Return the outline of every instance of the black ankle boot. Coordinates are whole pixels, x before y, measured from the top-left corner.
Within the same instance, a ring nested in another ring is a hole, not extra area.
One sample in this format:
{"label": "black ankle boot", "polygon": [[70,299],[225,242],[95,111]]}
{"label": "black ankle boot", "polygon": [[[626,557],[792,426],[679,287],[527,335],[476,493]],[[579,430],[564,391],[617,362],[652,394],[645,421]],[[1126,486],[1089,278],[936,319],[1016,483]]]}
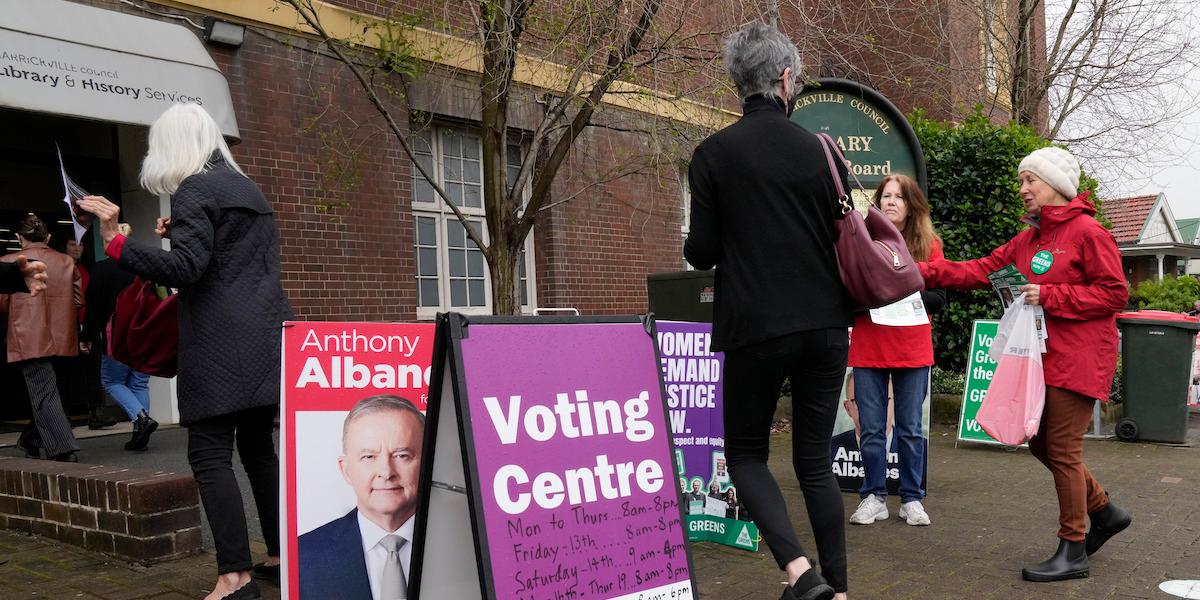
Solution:
{"label": "black ankle boot", "polygon": [[1023,579],[1034,582],[1051,582],[1079,578],[1085,578],[1089,576],[1089,565],[1084,542],[1074,542],[1060,539],[1057,551],[1050,559],[1022,570]]}
{"label": "black ankle boot", "polygon": [[1097,512],[1089,513],[1091,526],[1085,540],[1086,555],[1090,556],[1100,549],[1108,539],[1127,528],[1131,523],[1131,514],[1117,506],[1110,500],[1106,506]]}
{"label": "black ankle boot", "polygon": [[795,583],[786,588],[780,600],[831,600],[836,592],[814,568],[809,569],[805,571]]}
{"label": "black ankle boot", "polygon": [[91,430],[98,430],[113,426],[117,423],[116,419],[99,408],[92,408],[89,413],[88,428]]}
{"label": "black ankle boot", "polygon": [[140,451],[146,450],[150,436],[157,429],[158,425],[157,421],[149,417],[145,411],[140,411],[135,421],[131,440],[125,444],[125,450]]}

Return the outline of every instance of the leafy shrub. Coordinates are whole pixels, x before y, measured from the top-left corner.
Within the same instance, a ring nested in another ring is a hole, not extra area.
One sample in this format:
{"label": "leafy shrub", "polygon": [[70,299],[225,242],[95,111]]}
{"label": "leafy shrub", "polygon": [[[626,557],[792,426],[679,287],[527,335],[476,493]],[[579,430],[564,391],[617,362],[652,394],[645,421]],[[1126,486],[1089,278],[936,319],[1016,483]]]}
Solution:
{"label": "leafy shrub", "polygon": [[1123,391],[1123,360],[1119,355],[1118,357],[1116,368],[1110,390],[1109,400],[1113,403],[1120,403],[1124,401]]}
{"label": "leafy shrub", "polygon": [[[928,192],[934,225],[943,239],[946,258],[950,260],[966,260],[984,257],[1027,226],[1021,222],[1024,212],[1019,196],[1017,168],[1022,158],[1036,149],[1051,145],[1029,128],[1018,124],[996,125],[978,108],[961,123],[945,123],[928,120],[919,110],[908,117],[921,144],[927,167],[929,186]],[[966,292],[949,292],[947,307],[933,319],[936,363],[947,370],[961,372],[965,370],[972,322],[977,319],[998,319],[1003,311],[996,295],[991,289]],[[1084,174],[1080,188],[1094,192],[1097,182]]]}
{"label": "leafy shrub", "polygon": [[1140,309],[1160,310],[1176,312],[1183,312],[1191,309],[1195,301],[1200,298],[1200,283],[1196,278],[1187,275],[1178,277],[1166,276],[1162,281],[1150,280],[1143,281],[1130,292],[1130,302]]}
{"label": "leafy shrub", "polygon": [[964,392],[965,386],[965,373],[960,371],[946,371],[934,365],[932,372],[932,393],[937,394],[952,394],[961,396]]}

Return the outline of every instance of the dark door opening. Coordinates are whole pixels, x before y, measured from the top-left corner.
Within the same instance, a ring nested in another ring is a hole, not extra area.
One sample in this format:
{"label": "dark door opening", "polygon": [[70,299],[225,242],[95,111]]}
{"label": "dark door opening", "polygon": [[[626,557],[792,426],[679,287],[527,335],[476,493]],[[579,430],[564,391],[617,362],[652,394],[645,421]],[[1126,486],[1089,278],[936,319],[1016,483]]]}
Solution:
{"label": "dark door opening", "polygon": [[[115,124],[0,108],[0,182],[0,254],[9,254],[20,250],[12,227],[29,212],[35,213],[51,227],[50,247],[64,252],[67,241],[75,238],[67,206],[63,201],[64,190],[56,147],[60,149],[68,175],[85,190],[121,203],[121,179],[117,128]],[[89,394],[100,394],[97,360],[80,357],[57,359],[56,372],[64,406],[73,420],[87,419]],[[7,363],[7,319],[5,315],[0,321],[0,390],[5,401],[0,403],[0,432],[15,431],[30,415],[30,405],[24,380],[18,368]],[[102,251],[89,233],[82,241],[78,264],[86,271]]]}

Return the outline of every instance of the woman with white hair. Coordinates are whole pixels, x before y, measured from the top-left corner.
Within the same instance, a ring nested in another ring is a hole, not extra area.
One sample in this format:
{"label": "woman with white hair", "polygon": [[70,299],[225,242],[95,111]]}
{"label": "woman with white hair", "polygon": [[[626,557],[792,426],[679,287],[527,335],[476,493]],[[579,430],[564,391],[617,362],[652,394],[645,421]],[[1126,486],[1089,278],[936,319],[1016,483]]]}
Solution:
{"label": "woman with white hair", "polygon": [[[1027,304],[1043,306],[1048,337],[1042,363],[1046,387],[1045,404],[1038,433],[1029,441],[1030,452],[1052,473],[1059,506],[1058,548],[1052,558],[1022,570],[1028,581],[1049,582],[1090,576],[1089,556],[1132,522],[1129,513],[1114,504],[1083,462],[1083,437],[1090,425],[1096,399],[1107,401],[1116,365],[1118,343],[1115,316],[1125,305],[1129,294],[1114,236],[1094,219],[1096,211],[1086,192],[1079,194],[1080,165],[1064,148],[1048,147],[1034,151],[1019,163],[1020,193],[1030,226],[982,259],[958,262],[937,259],[918,264],[928,287],[966,290],[989,287],[988,274],[1013,264],[1030,282],[1021,288]],[[1090,520],[1091,530],[1085,530],[1086,520]]]}
{"label": "woman with white hair", "polygon": [[[118,207],[102,197],[90,196],[79,202],[82,208],[97,215],[106,253],[126,269],[146,279],[179,289],[179,365],[177,389],[181,424],[188,428],[188,458],[197,481],[217,551],[218,581],[206,600],[249,600],[261,597],[251,572],[268,571],[278,563],[280,537],[278,526],[278,461],[272,436],[279,398],[281,323],[292,316],[281,283],[278,232],[271,206],[257,186],[245,176],[232,157],[216,123],[204,109],[194,104],[176,104],[164,112],[150,128],[148,152],[142,165],[141,184],[152,193],[171,195],[171,217],[159,219],[157,234],[171,239],[171,251],[118,233]],[[235,444],[251,485],[268,552],[266,564],[252,564],[244,509],[231,462]]]}
{"label": "woman with white hair", "polygon": [[[819,138],[789,119],[801,66],[796,46],[775,28],[756,22],[731,35],[725,44],[725,63],[742,99],[743,116],[734,124],[705,139],[694,152],[689,169],[692,222],[683,253],[698,270],[716,267],[712,351],[725,351],[724,404],[725,449],[729,472],[781,570],[788,576],[783,600],[825,600],[846,597],[847,573],[843,500],[830,465],[831,438],[847,361],[851,308],[839,276],[834,247],[836,220],[841,218],[834,183]],[[818,575],[795,533],[779,486],[767,467],[771,423],[784,378],[792,379],[793,461],[816,542],[821,571]],[[844,184],[845,165],[838,166]]]}

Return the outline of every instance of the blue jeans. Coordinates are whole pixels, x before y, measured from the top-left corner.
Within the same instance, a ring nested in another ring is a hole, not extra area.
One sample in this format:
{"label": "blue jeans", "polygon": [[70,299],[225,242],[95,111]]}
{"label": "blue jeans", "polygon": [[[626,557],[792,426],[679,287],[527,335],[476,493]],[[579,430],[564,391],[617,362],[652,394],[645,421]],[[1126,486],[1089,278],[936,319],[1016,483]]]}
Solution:
{"label": "blue jeans", "polygon": [[149,375],[139,372],[107,355],[102,355],[101,368],[101,383],[106,392],[124,409],[131,421],[135,420],[140,411],[149,412],[149,394],[148,389]]}
{"label": "blue jeans", "polygon": [[860,493],[863,498],[870,494],[886,497],[887,449],[887,432],[888,379],[891,379],[894,398],[894,414],[893,447],[899,455],[900,494],[903,503],[925,498],[923,486],[926,443],[922,428],[922,407],[928,391],[930,367],[889,369],[857,368],[853,370],[855,398],[861,430],[860,441],[864,478]]}

